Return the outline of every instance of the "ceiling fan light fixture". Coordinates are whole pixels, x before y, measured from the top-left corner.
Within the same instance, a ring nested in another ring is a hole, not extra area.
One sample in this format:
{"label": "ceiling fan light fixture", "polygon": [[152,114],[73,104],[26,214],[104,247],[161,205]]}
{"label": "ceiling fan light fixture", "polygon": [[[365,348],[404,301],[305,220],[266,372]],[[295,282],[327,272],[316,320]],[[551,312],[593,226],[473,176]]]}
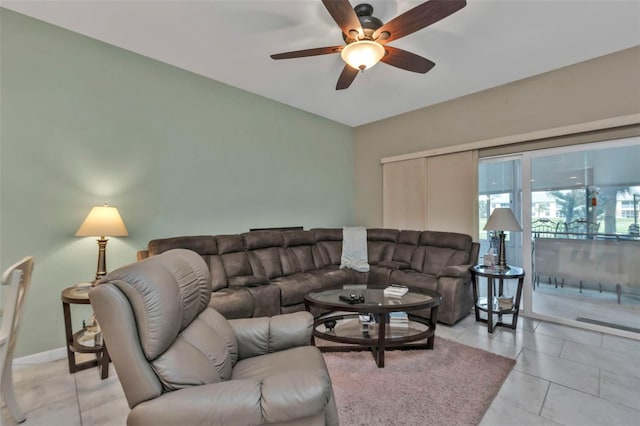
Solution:
{"label": "ceiling fan light fixture", "polygon": [[351,67],[363,71],[370,68],[379,62],[385,54],[385,50],[383,46],[375,41],[367,40],[361,40],[349,44],[342,49],[341,54],[342,59]]}

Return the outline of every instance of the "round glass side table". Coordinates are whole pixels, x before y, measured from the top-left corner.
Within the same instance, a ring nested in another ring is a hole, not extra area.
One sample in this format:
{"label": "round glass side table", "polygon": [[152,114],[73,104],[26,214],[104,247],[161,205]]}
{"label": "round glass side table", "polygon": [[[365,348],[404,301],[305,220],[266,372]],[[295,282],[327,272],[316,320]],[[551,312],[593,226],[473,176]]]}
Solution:
{"label": "round glass side table", "polygon": [[[483,265],[475,265],[470,268],[472,277],[475,312],[476,321],[487,323],[488,333],[493,333],[496,326],[501,326],[516,329],[523,284],[525,273],[523,269],[515,266],[511,266],[507,269],[500,269],[496,266],[490,267]],[[504,283],[507,280],[517,280],[517,288],[514,297],[503,297]],[[487,281],[487,297],[479,297],[479,277],[485,277]],[[511,323],[503,322],[503,315],[512,315]],[[480,312],[487,312],[487,319],[481,318]],[[494,315],[498,315],[498,319],[494,324]],[[498,288],[496,292],[495,286],[496,280],[498,283]]]}

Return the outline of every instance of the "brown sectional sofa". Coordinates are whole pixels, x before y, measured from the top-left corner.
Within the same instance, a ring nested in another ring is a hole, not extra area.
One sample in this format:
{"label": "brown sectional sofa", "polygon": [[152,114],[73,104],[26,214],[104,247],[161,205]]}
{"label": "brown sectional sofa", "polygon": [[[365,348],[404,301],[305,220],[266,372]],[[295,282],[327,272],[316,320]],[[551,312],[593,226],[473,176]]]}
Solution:
{"label": "brown sectional sofa", "polygon": [[393,229],[367,229],[368,256],[370,271],[365,273],[339,268],[342,250],[342,229],[321,228],[309,230],[258,231],[232,235],[202,236],[189,236],[151,240],[148,249],[138,252],[138,260],[177,248],[191,249],[201,255],[210,270],[213,290],[209,305],[230,319],[267,316],[304,310],[303,297],[310,291],[350,284],[401,284],[438,291],[443,297],[443,302],[439,309],[438,317],[441,322],[452,324],[467,315],[473,306],[469,267],[478,257],[479,244],[472,242],[471,236],[450,232],[397,230]]}

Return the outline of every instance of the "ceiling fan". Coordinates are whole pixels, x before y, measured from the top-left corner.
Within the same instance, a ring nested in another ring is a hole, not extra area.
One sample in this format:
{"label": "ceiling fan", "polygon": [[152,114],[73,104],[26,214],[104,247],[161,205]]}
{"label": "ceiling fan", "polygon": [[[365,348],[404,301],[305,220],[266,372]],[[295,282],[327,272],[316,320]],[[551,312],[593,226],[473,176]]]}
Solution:
{"label": "ceiling fan", "polygon": [[336,53],[340,52],[346,64],[337,82],[336,90],[341,90],[349,87],[359,72],[370,68],[380,61],[405,70],[420,73],[425,73],[435,66],[434,62],[413,53],[386,45],[389,42],[411,34],[444,18],[466,6],[466,0],[429,0],[398,16],[385,24],[379,19],[373,16],[373,7],[368,4],[360,4],[353,8],[348,0],[321,0],[324,6],[341,29],[346,45],[308,49],[270,55],[274,59],[287,59]]}

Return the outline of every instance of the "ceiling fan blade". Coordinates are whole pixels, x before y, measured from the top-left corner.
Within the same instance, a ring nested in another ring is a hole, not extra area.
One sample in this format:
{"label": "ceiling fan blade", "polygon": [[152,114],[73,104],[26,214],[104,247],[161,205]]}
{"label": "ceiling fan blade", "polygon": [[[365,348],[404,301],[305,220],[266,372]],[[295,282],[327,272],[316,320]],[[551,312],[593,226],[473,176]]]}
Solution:
{"label": "ceiling fan blade", "polygon": [[348,65],[345,65],[336,85],[336,90],[342,90],[348,88],[351,84],[357,75],[360,71]]}
{"label": "ceiling fan blade", "polygon": [[380,60],[385,63],[408,71],[419,73],[425,73],[432,69],[435,65],[435,63],[423,57],[407,51],[389,46],[384,46],[387,54]]}
{"label": "ceiling fan blade", "polygon": [[328,54],[339,53],[345,46],[334,46],[330,47],[315,48],[295,51],[276,54],[272,54],[271,58],[276,60],[281,59],[287,59],[304,57],[321,55]]}
{"label": "ceiling fan blade", "polygon": [[[465,0],[431,0],[417,6],[410,10],[398,16],[385,24],[374,32],[373,37],[382,43],[387,43],[393,40],[401,38],[432,24],[450,15],[467,5]],[[389,33],[389,37],[379,37],[383,32]]]}
{"label": "ceiling fan blade", "polygon": [[350,34],[351,30],[356,30],[360,35],[364,34],[359,20],[353,8],[348,0],[322,0],[322,2],[329,13],[341,29],[343,33],[351,38],[356,38]]}

